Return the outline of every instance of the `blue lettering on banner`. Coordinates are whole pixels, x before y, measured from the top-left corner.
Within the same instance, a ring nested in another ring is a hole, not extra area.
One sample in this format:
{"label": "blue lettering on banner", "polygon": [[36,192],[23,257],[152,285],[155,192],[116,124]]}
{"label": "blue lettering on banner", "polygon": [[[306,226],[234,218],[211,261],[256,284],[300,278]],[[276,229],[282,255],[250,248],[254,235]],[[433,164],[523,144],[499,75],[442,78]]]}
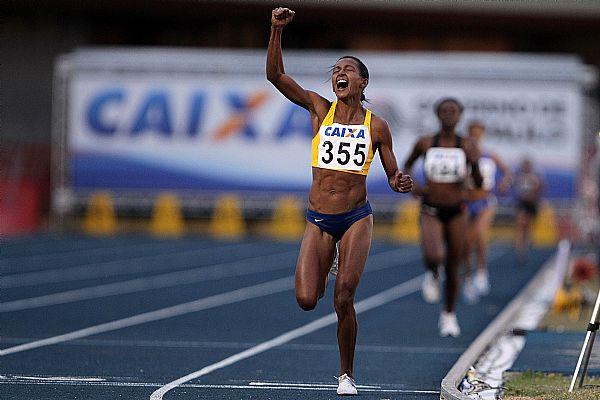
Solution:
{"label": "blue lettering on banner", "polygon": [[338,136],[339,138],[340,134],[339,129],[338,127],[335,127],[332,132],[331,136]]}
{"label": "blue lettering on banner", "polygon": [[109,103],[121,103],[124,99],[125,95],[121,88],[112,88],[114,89],[109,89],[102,92],[91,101],[87,109],[86,118],[88,124],[92,130],[101,135],[112,135],[116,132],[118,123],[114,120],[113,122],[102,119],[103,110]]}
{"label": "blue lettering on banner", "polygon": [[172,135],[172,126],[170,116],[170,112],[168,104],[168,95],[163,91],[154,91],[149,93],[148,97],[142,104],[135,119],[131,132],[132,135],[137,135],[146,131],[152,131],[160,133],[167,137]]}
{"label": "blue lettering on banner", "polygon": [[191,103],[189,119],[188,124],[188,128],[187,132],[190,137],[198,136],[198,129],[201,124],[201,118],[203,115],[203,111],[205,99],[205,93],[197,91],[193,93]]}
{"label": "blue lettering on banner", "polygon": [[[244,113],[248,111],[248,101],[244,99],[237,93],[231,91],[227,94],[226,98],[227,98],[229,105],[239,113]],[[241,129],[241,134],[249,138],[255,139],[257,136],[256,131],[246,118],[244,125]]]}
{"label": "blue lettering on banner", "polygon": [[359,133],[356,136],[356,138],[360,138],[365,139],[365,133],[364,129],[361,129]]}
{"label": "blue lettering on banner", "polygon": [[[286,114],[282,121],[282,123],[275,136],[280,139],[290,136],[294,134],[299,134],[311,138],[313,135],[312,127],[309,113],[304,109],[299,106],[293,104],[290,105]],[[327,135],[327,129],[325,135]]]}
{"label": "blue lettering on banner", "polygon": [[[85,120],[92,133],[101,136],[111,136],[115,134],[121,129],[127,129],[121,133],[133,136],[139,136],[148,133],[156,133],[165,137],[172,137],[175,133],[174,129],[175,125],[183,127],[182,134],[192,137],[197,137],[203,133],[203,127],[208,99],[206,92],[199,90],[191,92],[187,100],[187,112],[183,115],[175,113],[171,94],[166,90],[153,90],[142,94],[138,107],[134,108],[132,113],[126,114],[126,101],[129,97],[126,90],[120,87],[115,87],[101,90],[93,94],[86,109]],[[313,133],[310,115],[306,110],[292,103],[284,111],[281,123],[275,126],[274,137],[281,140],[296,136],[312,139]],[[225,94],[225,101],[230,106],[232,114],[245,114],[249,112],[248,100],[239,93],[232,91]],[[257,140],[259,131],[245,118],[240,134],[247,138]],[[341,132],[339,127],[328,126],[325,131],[325,136],[343,136],[345,131],[352,132],[348,129]],[[175,123],[174,118],[178,114],[184,118],[181,124]],[[117,113],[107,113],[108,109]]]}

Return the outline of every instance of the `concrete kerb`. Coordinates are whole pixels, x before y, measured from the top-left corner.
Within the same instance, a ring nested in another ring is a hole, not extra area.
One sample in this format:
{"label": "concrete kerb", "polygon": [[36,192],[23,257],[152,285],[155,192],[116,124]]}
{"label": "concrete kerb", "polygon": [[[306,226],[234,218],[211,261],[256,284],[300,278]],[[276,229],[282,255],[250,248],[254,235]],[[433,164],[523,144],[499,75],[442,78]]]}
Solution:
{"label": "concrete kerb", "polygon": [[512,329],[512,323],[520,310],[535,294],[538,289],[546,282],[547,274],[554,272],[555,264],[557,260],[566,259],[558,255],[562,252],[567,252],[567,261],[570,250],[570,243],[564,240],[559,243],[557,254],[549,259],[542,267],[534,277],[473,342],[461,356],[443,379],[441,383],[440,400],[471,400],[468,396],[459,391],[458,387],[470,368],[489,347],[493,342],[503,334]]}

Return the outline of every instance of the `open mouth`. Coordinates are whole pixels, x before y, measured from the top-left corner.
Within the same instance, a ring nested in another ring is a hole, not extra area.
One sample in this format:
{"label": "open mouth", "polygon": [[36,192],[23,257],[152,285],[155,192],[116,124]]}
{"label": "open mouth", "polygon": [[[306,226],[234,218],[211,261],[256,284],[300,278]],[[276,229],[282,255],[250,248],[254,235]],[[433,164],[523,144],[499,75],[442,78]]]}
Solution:
{"label": "open mouth", "polygon": [[336,88],[339,89],[343,89],[347,88],[349,83],[348,82],[346,79],[339,79],[336,83]]}

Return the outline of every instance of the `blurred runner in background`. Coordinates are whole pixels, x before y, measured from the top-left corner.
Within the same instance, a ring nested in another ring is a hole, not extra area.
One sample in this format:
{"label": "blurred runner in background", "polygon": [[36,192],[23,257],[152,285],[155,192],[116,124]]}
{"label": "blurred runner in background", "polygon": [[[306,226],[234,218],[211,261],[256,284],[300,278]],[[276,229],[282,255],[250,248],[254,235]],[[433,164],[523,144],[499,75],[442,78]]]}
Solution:
{"label": "blurred runner in background", "polygon": [[526,262],[528,250],[531,240],[531,229],[533,220],[538,213],[539,205],[544,186],[543,178],[534,169],[531,161],[526,158],[522,162],[515,175],[514,183],[517,202],[516,227],[517,229],[515,243],[518,258],[521,263]]}
{"label": "blurred runner in background", "polygon": [[[496,186],[496,178],[498,169],[503,176],[498,186],[498,191],[505,194],[510,186],[512,179],[512,171],[501,160],[497,154],[485,150],[480,144],[485,136],[485,126],[482,122],[474,121],[468,125],[468,136],[478,148],[480,152],[479,167],[483,180],[481,188],[477,188],[471,180],[468,195],[468,215],[469,213],[467,236],[465,243],[465,280],[463,286],[463,294],[467,303],[472,304],[477,302],[479,297],[487,295],[490,290],[489,276],[487,268],[487,235],[495,214],[497,201],[493,193]],[[472,256],[475,252],[477,269],[473,276],[472,272]]]}
{"label": "blurred runner in background", "polygon": [[424,169],[426,181],[424,186],[415,185],[415,194],[422,197],[420,220],[421,232],[421,244],[427,271],[422,290],[425,301],[432,303],[440,301],[439,285],[441,265],[445,265],[445,285],[444,308],[440,314],[438,325],[440,336],[460,336],[460,328],[456,317],[455,306],[459,290],[458,268],[464,253],[467,226],[466,197],[466,182],[470,172],[476,187],[481,187],[482,179],[478,165],[479,152],[471,139],[458,136],[455,130],[463,110],[462,104],[454,98],[444,98],[436,103],[434,110],[440,122],[440,130],[437,134],[420,138],[405,163],[404,169],[409,172],[417,159],[424,156]]}

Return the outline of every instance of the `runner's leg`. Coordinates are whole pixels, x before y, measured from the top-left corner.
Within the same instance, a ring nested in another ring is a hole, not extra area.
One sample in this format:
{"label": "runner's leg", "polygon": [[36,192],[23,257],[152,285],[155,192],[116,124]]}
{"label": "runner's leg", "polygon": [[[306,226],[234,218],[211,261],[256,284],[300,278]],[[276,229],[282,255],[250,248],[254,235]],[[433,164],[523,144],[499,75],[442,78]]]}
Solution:
{"label": "runner's leg", "polygon": [[338,318],[337,333],[340,356],[340,375],[347,374],[353,377],[353,364],[357,331],[358,327],[354,307],[354,301],[355,293],[365,266],[370,248],[373,226],[373,216],[369,215],[353,224],[344,235],[340,242],[339,269],[335,284],[334,299],[335,310]]}
{"label": "runner's leg", "polygon": [[296,267],[295,278],[295,289],[297,302],[302,309],[307,311],[314,309],[318,300],[322,295],[325,289],[327,275],[330,267],[333,260],[335,248],[335,240],[331,235],[323,231],[314,224],[307,222]]}

